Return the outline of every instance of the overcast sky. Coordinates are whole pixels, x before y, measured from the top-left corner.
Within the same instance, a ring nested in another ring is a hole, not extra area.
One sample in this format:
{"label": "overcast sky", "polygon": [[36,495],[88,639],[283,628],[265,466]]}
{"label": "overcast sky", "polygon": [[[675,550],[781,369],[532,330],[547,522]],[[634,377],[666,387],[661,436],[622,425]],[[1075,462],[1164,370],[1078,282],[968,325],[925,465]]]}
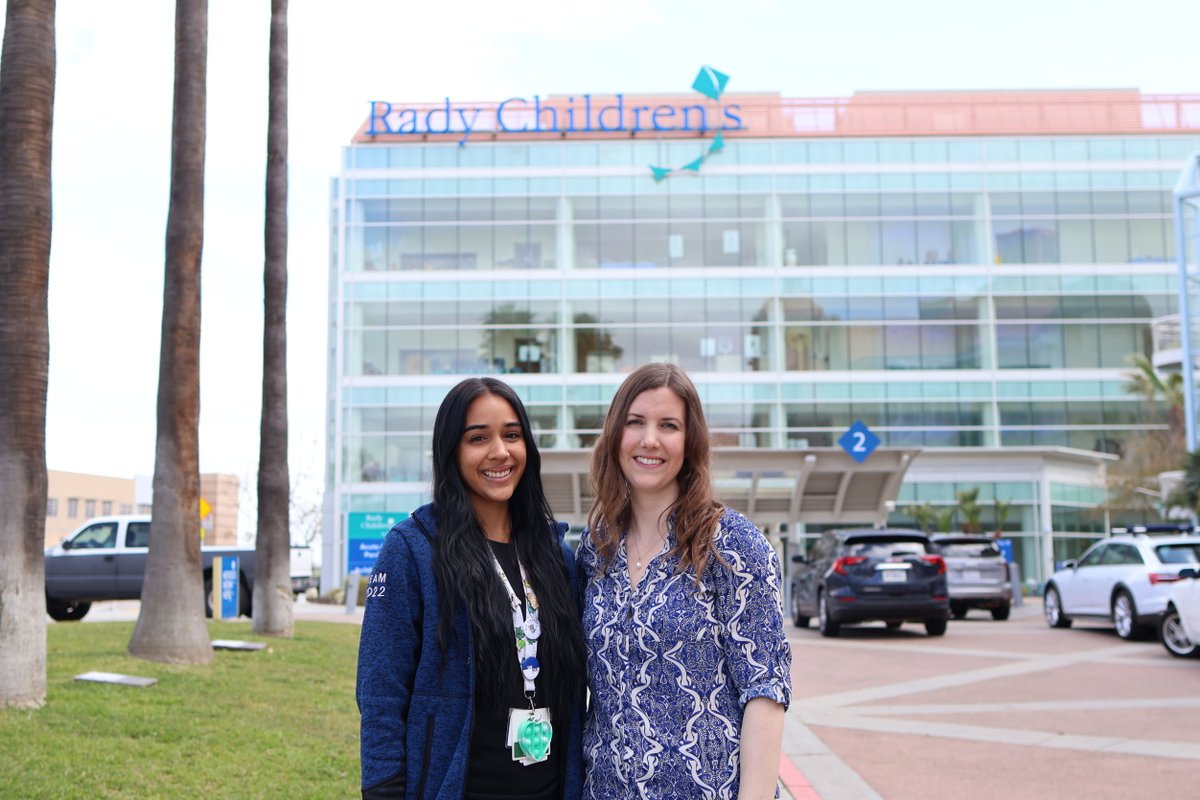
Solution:
{"label": "overcast sky", "polygon": [[[941,0],[814,2],[810,0],[644,0],[412,3],[395,0],[292,0],[290,12],[290,226],[289,367],[292,470],[315,485],[322,475],[326,355],[329,179],[337,174],[340,153],[368,112],[368,101],[483,101],[554,93],[675,92],[688,88],[699,66],[706,63],[731,75],[728,91],[779,91],[788,96],[847,96],[857,90],[1126,87],[1161,93],[1200,93],[1191,54],[1200,11],[1194,0],[1007,0],[1003,4]],[[51,352],[47,439],[49,468],[125,477],[152,473],[173,78],[173,5],[169,0],[57,0],[58,67],[53,149],[54,215],[50,287]],[[262,245],[269,1],[210,0],[207,168],[203,279],[200,469],[253,479],[258,457],[261,360]]]}

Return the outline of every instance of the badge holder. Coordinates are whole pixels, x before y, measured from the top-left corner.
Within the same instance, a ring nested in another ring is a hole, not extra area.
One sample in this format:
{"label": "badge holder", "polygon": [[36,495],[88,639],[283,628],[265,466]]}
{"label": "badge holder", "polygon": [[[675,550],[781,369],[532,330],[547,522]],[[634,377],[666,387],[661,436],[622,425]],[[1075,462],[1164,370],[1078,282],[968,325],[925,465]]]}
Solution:
{"label": "badge holder", "polygon": [[546,761],[550,756],[553,731],[549,708],[510,708],[506,743],[511,749],[513,760],[527,766]]}
{"label": "badge holder", "polygon": [[534,700],[536,692],[536,679],[540,672],[540,664],[536,653],[541,632],[537,603],[524,572],[524,567],[518,562],[528,607],[525,611],[493,553],[494,565],[501,582],[508,593],[513,612],[515,646],[529,708],[510,708],[506,736],[506,746],[511,748],[512,760],[525,766],[544,762],[549,758],[553,733],[550,709],[537,707]]}

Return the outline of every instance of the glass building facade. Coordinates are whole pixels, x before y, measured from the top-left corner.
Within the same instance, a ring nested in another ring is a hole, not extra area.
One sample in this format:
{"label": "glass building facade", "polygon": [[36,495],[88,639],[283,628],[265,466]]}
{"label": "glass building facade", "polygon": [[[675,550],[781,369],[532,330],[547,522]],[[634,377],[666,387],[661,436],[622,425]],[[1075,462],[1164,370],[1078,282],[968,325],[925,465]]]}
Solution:
{"label": "glass building facade", "polygon": [[[1103,119],[1076,133],[1040,120],[1014,132],[912,130],[904,123],[877,125],[873,135],[847,135],[833,129],[756,137],[753,125],[736,133],[699,169],[655,181],[647,164],[688,162],[710,144],[712,134],[657,139],[645,134],[589,139],[588,134],[524,139],[514,132],[459,144],[455,137],[356,137],[332,186],[326,562],[348,512],[408,512],[428,495],[431,421],[447,389],[466,375],[502,375],[524,398],[543,449],[590,446],[622,374],[647,361],[673,361],[687,369],[700,388],[717,445],[747,448],[830,447],[856,418],[866,422],[886,446],[961,449],[1059,447],[1118,454],[1129,435],[1168,425],[1167,412],[1121,390],[1131,353],[1150,354],[1152,321],[1177,312],[1171,190],[1185,156],[1200,146],[1200,112],[1192,122],[1107,133]],[[1066,541],[1104,530],[1100,485],[1050,483],[1052,519],[1040,520],[1036,483],[969,479],[983,502],[1012,501],[1007,530],[1052,530]],[[903,508],[918,503],[948,504],[966,484],[922,480],[914,473],[901,491],[895,522],[912,523]]]}

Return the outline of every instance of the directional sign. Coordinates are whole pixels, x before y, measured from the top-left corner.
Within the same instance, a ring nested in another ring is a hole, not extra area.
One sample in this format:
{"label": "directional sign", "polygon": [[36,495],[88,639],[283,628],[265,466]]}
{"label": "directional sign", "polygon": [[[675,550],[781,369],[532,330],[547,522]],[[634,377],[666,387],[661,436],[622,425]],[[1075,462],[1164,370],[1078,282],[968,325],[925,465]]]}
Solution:
{"label": "directional sign", "polygon": [[881,441],[861,420],[856,420],[837,442],[856,462],[861,463],[877,448]]}
{"label": "directional sign", "polygon": [[1003,555],[1005,562],[1010,563],[1014,562],[1013,545],[1013,541],[1010,539],[997,539],[997,545]]}
{"label": "directional sign", "polygon": [[370,575],[379,550],[387,534],[394,525],[409,515],[405,513],[351,512],[347,514],[347,572],[355,572],[362,575]]}
{"label": "directional sign", "polygon": [[214,597],[211,602],[215,619],[233,620],[239,616],[239,560],[237,556],[214,557],[212,566],[214,577]]}

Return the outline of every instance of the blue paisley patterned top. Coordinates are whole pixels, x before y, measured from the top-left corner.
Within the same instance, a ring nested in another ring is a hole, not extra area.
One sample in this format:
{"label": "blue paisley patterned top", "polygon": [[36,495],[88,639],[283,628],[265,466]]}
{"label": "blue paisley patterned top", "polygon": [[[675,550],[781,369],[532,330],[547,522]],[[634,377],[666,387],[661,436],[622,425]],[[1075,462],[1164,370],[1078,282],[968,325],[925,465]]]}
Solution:
{"label": "blue paisley patterned top", "polygon": [[722,517],[715,545],[729,566],[711,558],[698,587],[692,570],[677,574],[678,557],[667,555],[676,543],[672,533],[658,556],[651,561],[639,587],[631,592],[623,543],[608,570],[598,575],[599,554],[586,531],[576,554],[582,577],[586,582],[583,616],[591,706],[584,731],[585,797],[591,800],[713,798],[736,798],[739,778],[739,740],[743,707],[751,699],[765,696],[787,707],[790,700],[790,650],[783,630],[778,559],[762,533],[741,514],[728,509]]}

